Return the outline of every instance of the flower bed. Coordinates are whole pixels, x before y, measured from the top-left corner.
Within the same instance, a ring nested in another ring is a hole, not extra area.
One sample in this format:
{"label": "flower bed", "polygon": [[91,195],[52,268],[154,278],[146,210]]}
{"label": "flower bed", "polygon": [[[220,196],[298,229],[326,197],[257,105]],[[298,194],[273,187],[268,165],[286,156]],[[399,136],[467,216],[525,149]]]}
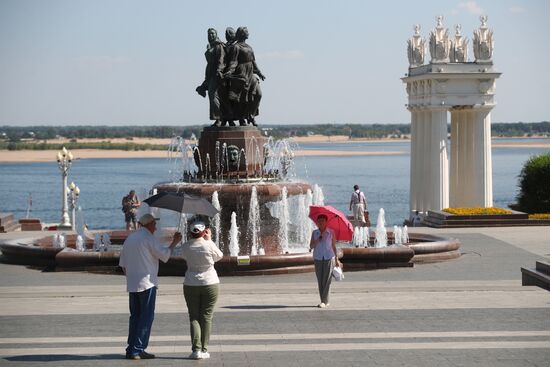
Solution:
{"label": "flower bed", "polygon": [[469,208],[446,208],[441,211],[443,211],[451,214],[458,215],[500,215],[510,214],[514,213],[510,210],[500,208],[492,207],[488,208],[478,207],[473,207]]}
{"label": "flower bed", "polygon": [[529,214],[529,219],[534,220],[550,220],[550,213],[538,213],[534,214]]}

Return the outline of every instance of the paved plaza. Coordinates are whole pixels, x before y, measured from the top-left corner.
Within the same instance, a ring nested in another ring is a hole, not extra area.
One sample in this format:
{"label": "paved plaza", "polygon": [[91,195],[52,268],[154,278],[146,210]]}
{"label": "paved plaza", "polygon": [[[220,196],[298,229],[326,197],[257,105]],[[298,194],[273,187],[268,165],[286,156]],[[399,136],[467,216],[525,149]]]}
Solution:
{"label": "paved plaza", "polygon": [[334,284],[329,309],[319,309],[314,274],[248,277],[224,277],[215,316],[210,360],[196,361],[185,359],[190,352],[189,329],[185,304],[182,293],[182,279],[177,277],[161,277],[150,351],[158,355],[155,360],[131,361],[123,359],[128,320],[128,300],[123,276],[69,272],[45,272],[20,266],[0,264],[0,366],[131,366],[417,366],[550,366],[550,293],[537,287],[521,287],[520,266],[533,267],[537,259],[550,259],[550,228],[545,227],[437,230],[423,228],[418,231],[458,237],[461,241],[463,255],[460,259],[439,263],[418,265],[414,267],[346,273],[346,281]]}

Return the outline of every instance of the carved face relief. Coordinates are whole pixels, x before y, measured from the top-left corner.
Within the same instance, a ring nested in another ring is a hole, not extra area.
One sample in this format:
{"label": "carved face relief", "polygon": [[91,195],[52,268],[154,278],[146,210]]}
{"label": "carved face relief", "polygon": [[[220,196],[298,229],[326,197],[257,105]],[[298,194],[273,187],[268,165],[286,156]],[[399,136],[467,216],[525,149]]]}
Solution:
{"label": "carved face relief", "polygon": [[234,145],[230,145],[227,147],[227,151],[229,166],[229,168],[234,169],[238,169],[238,163],[239,155],[240,151],[238,147]]}

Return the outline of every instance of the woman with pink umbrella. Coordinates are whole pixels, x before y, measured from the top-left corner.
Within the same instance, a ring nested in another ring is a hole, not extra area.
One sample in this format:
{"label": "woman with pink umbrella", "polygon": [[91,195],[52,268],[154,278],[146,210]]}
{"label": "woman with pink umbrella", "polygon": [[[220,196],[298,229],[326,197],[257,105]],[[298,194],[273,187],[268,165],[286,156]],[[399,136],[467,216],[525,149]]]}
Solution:
{"label": "woman with pink umbrella", "polygon": [[313,231],[310,242],[310,249],[312,249],[319,292],[321,302],[317,307],[324,308],[329,306],[330,284],[331,286],[332,273],[334,266],[340,267],[341,265],[337,257],[336,243],[337,237],[334,231],[327,227],[328,219],[328,215],[322,212],[314,217],[314,207],[310,207],[310,218],[315,219],[318,229]]}

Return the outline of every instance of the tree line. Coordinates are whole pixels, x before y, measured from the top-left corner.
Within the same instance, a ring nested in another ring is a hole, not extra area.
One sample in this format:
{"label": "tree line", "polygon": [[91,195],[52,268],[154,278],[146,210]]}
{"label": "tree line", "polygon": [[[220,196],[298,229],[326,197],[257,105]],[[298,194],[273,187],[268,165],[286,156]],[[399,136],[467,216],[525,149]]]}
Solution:
{"label": "tree line", "polygon": [[[171,138],[179,135],[184,138],[199,137],[201,129],[206,125],[182,126],[137,126],[133,125],[123,126],[38,126],[0,126],[0,140],[6,142],[18,142],[29,139],[34,141],[49,140],[62,137],[72,139],[75,144],[78,139],[91,138],[107,139],[122,138],[128,139],[131,144],[131,137],[148,138]],[[298,136],[306,136],[315,134],[328,136],[343,135],[352,138],[406,138],[410,133],[410,124],[319,124],[317,125],[260,125],[266,134],[278,138]],[[513,123],[492,123],[492,136],[496,137],[533,136],[550,136],[550,121],[525,123],[521,122]]]}

